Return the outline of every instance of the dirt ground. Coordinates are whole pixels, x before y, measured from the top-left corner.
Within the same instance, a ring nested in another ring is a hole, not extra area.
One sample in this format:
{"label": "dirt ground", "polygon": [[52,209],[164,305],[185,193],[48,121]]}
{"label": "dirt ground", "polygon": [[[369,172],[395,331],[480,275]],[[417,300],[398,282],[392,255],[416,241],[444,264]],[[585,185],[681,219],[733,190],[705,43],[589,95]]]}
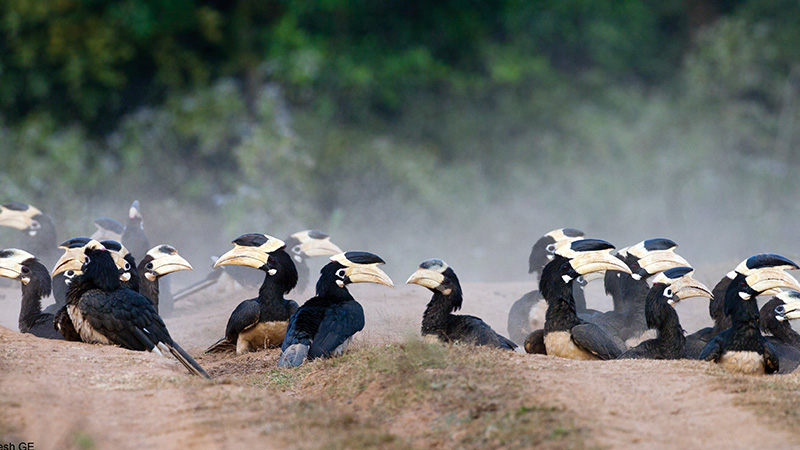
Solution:
{"label": "dirt ground", "polygon": [[[235,448],[326,448],[324,437],[301,437],[285,419],[292,405],[328,395],[322,390],[310,394],[294,389],[267,389],[253,382],[253,375],[272,376],[279,353],[278,349],[240,356],[202,354],[203,350],[221,336],[230,311],[248,295],[241,288],[231,287],[200,295],[178,304],[175,313],[165,321],[174,339],[195,356],[215,379],[214,383],[192,377],[174,360],[143,352],[134,352],[114,347],[50,341],[16,333],[19,286],[0,290],[0,444],[32,440],[36,449],[85,448],[212,449]],[[798,448],[800,439],[770,424],[767,418],[738,400],[736,393],[724,388],[719,369],[703,362],[616,361],[584,362],[506,352],[487,353],[487,357],[512,366],[525,381],[522,387],[506,386],[498,378],[496,389],[518,389],[514,396],[525,401],[554,405],[574,419],[581,432],[581,447],[620,448],[695,448],[706,447],[749,448]],[[394,289],[369,285],[355,285],[350,290],[363,305],[367,316],[367,328],[357,336],[354,353],[365,347],[400,342],[418,333],[422,313],[431,294],[421,287],[400,285]],[[532,283],[465,283],[464,314],[478,315],[506,335],[506,315],[511,303],[536,285]],[[394,433],[423,433],[432,426],[431,410],[405,411],[392,427]],[[686,300],[677,307],[685,328],[690,331],[709,323],[706,300]],[[369,404],[370,389],[365,389],[352,404],[340,403],[329,414],[357,414],[359,405]],[[608,307],[600,285],[589,290],[589,307]],[[416,443],[443,448],[455,447],[451,442]],[[292,296],[300,301],[305,295]]]}

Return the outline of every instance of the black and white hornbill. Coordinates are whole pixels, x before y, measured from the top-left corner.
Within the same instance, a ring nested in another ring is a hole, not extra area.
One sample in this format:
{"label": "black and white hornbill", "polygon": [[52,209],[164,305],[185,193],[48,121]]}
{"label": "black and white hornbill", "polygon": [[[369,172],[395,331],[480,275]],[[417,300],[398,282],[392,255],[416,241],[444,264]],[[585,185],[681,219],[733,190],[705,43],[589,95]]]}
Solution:
{"label": "black and white hornbill", "polygon": [[800,335],[792,327],[789,321],[800,318],[800,292],[790,290],[779,293],[766,302],[760,310],[760,322],[763,335],[773,347],[779,360],[779,374],[792,373],[800,364]]}
{"label": "black and white hornbill", "polygon": [[553,259],[544,267],[540,281],[540,291],[548,304],[543,334],[544,346],[548,355],[587,360],[600,359],[604,360],[617,358],[624,349],[624,343],[605,332],[601,327],[578,317],[572,292],[572,285],[577,278],[583,275],[604,270],[614,270],[631,273],[627,265],[609,252],[615,247],[606,241],[595,239],[584,239],[571,242],[557,250]]}
{"label": "black and white hornbill", "polygon": [[780,288],[800,289],[800,283],[786,271],[800,268],[792,261],[782,256],[773,254],[760,254],[748,258],[737,266],[724,298],[725,314],[731,318],[732,326],[711,339],[700,354],[698,359],[720,363],[726,370],[748,374],[771,374],[779,371],[779,359],[773,347],[761,334],[759,322],[760,318],[756,297],[763,292],[771,289]]}
{"label": "black and white hornbill", "polygon": [[316,286],[316,296],[306,301],[290,318],[285,338],[282,345],[282,353],[277,367],[299,366],[307,359],[336,356],[345,351],[352,341],[353,335],[364,328],[365,322],[363,307],[352,297],[347,288],[348,284],[365,282],[382,284],[393,288],[392,280],[377,265],[386,263],[374,253],[349,251],[331,256],[331,261],[321,269],[321,274]]}
{"label": "black and white hornbill", "polygon": [[434,336],[443,342],[462,342],[467,344],[488,346],[511,350],[515,350],[518,346],[510,340],[498,334],[480,318],[468,315],[456,315],[452,313],[461,308],[463,299],[461,286],[455,272],[444,261],[437,259],[430,259],[422,262],[406,283],[419,285],[427,288],[433,292],[433,296],[427,306],[423,314],[421,332],[422,336]]}
{"label": "black and white hornbill", "polygon": [[50,267],[57,260],[59,252],[57,248],[57,234],[55,225],[51,217],[31,205],[19,202],[8,202],[0,206],[0,225],[16,229],[23,232],[21,239],[13,245],[36,256],[46,267]]}
{"label": "black and white hornbill", "polygon": [[190,263],[180,255],[174,247],[166,244],[162,244],[154,247],[147,252],[136,268],[139,278],[139,292],[151,301],[156,312],[159,312],[160,295],[159,281],[163,276],[174,272],[193,269]]}
{"label": "black and white hornbill", "polygon": [[0,250],[0,276],[20,281],[22,288],[22,296],[20,312],[18,321],[19,331],[23,333],[29,333],[39,337],[51,339],[64,339],[54,325],[54,315],[42,312],[41,303],[42,298],[49,296],[51,291],[51,281],[48,269],[31,254],[23,250],[15,249]]}
{"label": "black and white hornbill", "polygon": [[142,351],[151,351],[163,355],[162,351],[168,351],[194,375],[210,378],[199,364],[172,339],[164,323],[149,300],[141,294],[121,286],[118,269],[111,254],[98,241],[91,241],[85,248],[85,258],[82,268],[82,273],[73,279],[69,287],[66,310],[76,330],[84,342],[109,345],[118,345],[127,349]]}
{"label": "black and white hornbill", "polygon": [[[294,289],[301,293],[308,284],[309,274],[309,269],[306,261],[311,257],[335,255],[343,251],[330,241],[329,235],[316,230],[305,230],[293,234],[286,239],[286,252],[293,258],[298,274],[298,284]],[[229,265],[217,267],[207,275],[205,279],[186,287],[174,295],[175,301],[179,301],[218,283],[224,276],[232,279],[241,286],[246,288],[259,286],[263,279],[259,271],[244,267]]]}
{"label": "black and white hornbill", "polygon": [[689,263],[674,252],[677,245],[674,241],[664,238],[656,238],[642,241],[630,247],[620,250],[617,255],[631,270],[631,274],[614,271],[607,271],[604,278],[606,292],[612,296],[614,307],[611,311],[589,315],[578,315],[581,317],[604,328],[609,333],[626,342],[626,346],[636,345],[642,341],[642,335],[649,329],[645,315],[646,298],[650,289],[648,279],[652,276],[674,267],[688,267]]}
{"label": "black and white hornbill", "polygon": [[689,267],[674,267],[660,273],[654,277],[652,286],[647,293],[645,304],[645,314],[648,329],[655,329],[657,334],[655,338],[644,341],[638,345],[629,349],[619,356],[620,359],[687,359],[686,339],[677,314],[674,308],[675,304],[686,298],[697,297],[711,297],[711,293],[706,286],[692,278],[693,269]]}
{"label": "black and white hornbill", "polygon": [[284,340],[289,319],[299,308],[297,302],[283,298],[296,286],[298,274],[292,259],[286,251],[286,244],[281,240],[261,233],[253,233],[243,235],[234,240],[234,248],[221,256],[214,266],[239,265],[259,269],[265,273],[258,297],[243,301],[235,308],[228,320],[224,337],[208,348],[205,352],[215,352],[235,350],[237,354],[280,346]]}
{"label": "black and white hornbill", "polygon": [[[527,293],[512,304],[508,314],[507,330],[511,339],[518,344],[522,344],[530,333],[537,329],[541,329],[544,323],[544,317],[547,306],[538,289]],[[544,266],[553,259],[556,250],[562,246],[584,237],[584,233],[580,230],[569,228],[560,228],[547,233],[534,244],[529,257],[529,273],[541,273]],[[586,312],[586,302],[581,284],[576,284],[574,295],[577,310],[581,313]]]}
{"label": "black and white hornbill", "polygon": [[60,244],[58,248],[65,251],[55,264],[52,273],[52,291],[54,303],[46,307],[44,312],[54,314],[66,304],[66,295],[69,284],[71,280],[80,270],[83,258],[83,247],[92,239],[84,237],[74,237]]}
{"label": "black and white hornbill", "polygon": [[122,233],[120,242],[124,245],[137,261],[141,261],[147,252],[151,247],[144,230],[143,220],[138,199],[132,203],[129,211],[128,220]]}

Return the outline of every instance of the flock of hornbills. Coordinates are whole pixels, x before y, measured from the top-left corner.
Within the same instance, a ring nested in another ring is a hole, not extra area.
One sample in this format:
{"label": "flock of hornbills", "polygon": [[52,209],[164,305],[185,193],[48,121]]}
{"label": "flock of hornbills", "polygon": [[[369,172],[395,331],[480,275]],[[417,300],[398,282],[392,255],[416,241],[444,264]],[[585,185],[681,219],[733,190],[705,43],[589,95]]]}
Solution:
{"label": "flock of hornbills", "polygon": [[[453,314],[462,307],[463,293],[456,273],[443,260],[424,260],[406,282],[428,288],[434,293],[422,316],[422,334],[443,341],[516,350],[521,342],[525,351],[576,359],[646,358],[651,359],[698,359],[717,362],[729,370],[746,373],[788,373],[800,365],[800,337],[788,322],[800,316],[800,283],[786,271],[800,268],[792,261],[777,254],[758,254],[747,259],[722,278],[712,291],[692,277],[693,270],[687,261],[675,253],[676,244],[668,239],[650,239],[616,252],[609,242],[587,238],[576,229],[558,229],[544,235],[533,247],[529,261],[530,272],[539,272],[539,290],[524,295],[509,311],[508,330],[512,339],[504,338],[478,317]],[[159,313],[167,309],[159,289],[159,279],[169,273],[193,268],[171,245],[148,246],[138,202],[132,204],[126,226],[110,218],[96,219],[97,231],[90,237],[76,237],[56,246],[56,230],[52,220],[31,205],[14,202],[0,206],[0,225],[23,230],[25,239],[18,247],[0,251],[0,276],[21,281],[23,291],[18,330],[41,337],[119,346],[133,350],[170,353],[194,375],[209,377],[200,365],[172,339]],[[363,308],[346,289],[350,283],[375,283],[393,287],[391,279],[378,266],[385,262],[372,252],[342,251],[321,231],[302,231],[284,240],[260,233],[245,234],[232,241],[235,247],[215,260],[214,270],[206,279],[176,295],[176,299],[209,286],[226,275],[245,285],[254,284],[252,273],[263,272],[257,298],[242,301],[229,316],[224,335],[206,351],[243,353],[281,346],[280,367],[298,366],[306,360],[342,354],[365,324]],[[674,307],[678,301],[692,297],[708,297],[714,326],[686,336]],[[308,277],[307,257],[330,255],[330,261],[321,270],[314,294],[302,306],[284,297]],[[606,293],[613,298],[613,310],[602,312],[587,309],[583,288],[590,279],[603,277]],[[759,311],[756,296],[774,295]],[[42,310],[42,300],[52,294],[56,303]]]}

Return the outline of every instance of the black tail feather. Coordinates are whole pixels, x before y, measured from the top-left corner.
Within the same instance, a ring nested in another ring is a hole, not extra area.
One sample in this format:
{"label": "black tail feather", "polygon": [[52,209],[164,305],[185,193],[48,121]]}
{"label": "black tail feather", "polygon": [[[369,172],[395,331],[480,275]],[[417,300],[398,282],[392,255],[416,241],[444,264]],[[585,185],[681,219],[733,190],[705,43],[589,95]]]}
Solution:
{"label": "black tail feather", "polygon": [[174,341],[172,345],[167,347],[174,357],[186,367],[189,372],[195,375],[203,377],[207,379],[212,379],[201,366],[184,350]]}

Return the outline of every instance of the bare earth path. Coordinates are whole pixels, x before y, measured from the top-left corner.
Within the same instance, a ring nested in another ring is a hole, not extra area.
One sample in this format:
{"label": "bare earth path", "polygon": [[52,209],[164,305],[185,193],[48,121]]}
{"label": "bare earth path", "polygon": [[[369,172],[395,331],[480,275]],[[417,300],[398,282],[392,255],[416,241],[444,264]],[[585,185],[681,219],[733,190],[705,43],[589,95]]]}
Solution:
{"label": "bare earth path", "polygon": [[[15,329],[19,290],[0,289],[0,383],[0,443],[34,441],[37,449],[76,448],[245,448],[251,444],[263,448],[316,448],[326,446],[325,436],[304,436],[301,425],[286,421],[290,405],[315,400],[327,405],[324,392],[271,391],[253,382],[252,374],[271,374],[279,353],[274,350],[236,357],[202,355],[202,349],[219,337],[230,311],[247,293],[217,294],[226,301],[198,297],[193,304],[180,305],[174,316],[166,320],[172,334],[217,380],[213,383],[189,377],[177,362],[156,355],[77,343],[53,342],[19,334]],[[517,395],[521,403],[554,404],[576,420],[588,447],[621,448],[696,448],[705,447],[748,448],[798,448],[800,439],[771,425],[753,410],[740,405],[735,392],[725,388],[720,370],[702,362],[617,361],[605,362],[578,362],[551,357],[495,352],[488,355],[513,365],[527,383]],[[401,340],[418,330],[421,313],[429,296],[425,290],[405,286],[394,290],[359,285],[352,293],[361,300],[368,315],[368,328],[359,336],[357,348]],[[505,334],[505,311],[531,284],[465,284],[465,313],[482,316],[499,331]],[[431,427],[430,412],[410,411],[402,415],[402,428],[411,433]],[[336,404],[336,414],[356,414],[370,392],[368,388],[351,404]]]}

